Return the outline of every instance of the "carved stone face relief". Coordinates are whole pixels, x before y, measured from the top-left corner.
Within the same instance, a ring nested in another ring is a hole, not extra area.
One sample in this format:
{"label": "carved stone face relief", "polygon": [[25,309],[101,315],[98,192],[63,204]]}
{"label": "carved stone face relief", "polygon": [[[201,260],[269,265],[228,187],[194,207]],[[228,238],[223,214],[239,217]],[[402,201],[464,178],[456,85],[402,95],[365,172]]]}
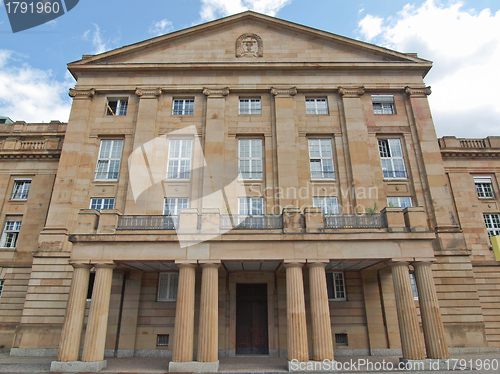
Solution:
{"label": "carved stone face relief", "polygon": [[247,33],[242,35],[237,39],[236,44],[236,57],[263,57],[263,43],[261,38],[256,34]]}

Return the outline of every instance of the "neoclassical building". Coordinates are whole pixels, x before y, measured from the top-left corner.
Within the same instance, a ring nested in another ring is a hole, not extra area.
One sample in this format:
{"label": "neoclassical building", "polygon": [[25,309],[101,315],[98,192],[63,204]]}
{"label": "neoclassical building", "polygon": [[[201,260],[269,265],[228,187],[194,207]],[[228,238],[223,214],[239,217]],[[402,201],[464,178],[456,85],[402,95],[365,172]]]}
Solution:
{"label": "neoclassical building", "polygon": [[105,358],[140,356],[170,358],[169,371],[218,371],[219,358],[255,354],[301,361],[333,359],[337,355],[393,354],[412,360],[449,357],[449,351],[500,349],[500,276],[488,235],[500,234],[500,137],[464,141],[450,136],[437,140],[427,98],[431,91],[423,81],[432,64],[412,53],[405,54],[249,11],[78,60],[67,66],[77,81],[70,93],[73,103],[68,123],[26,124],[20,122],[0,124],[2,219],[0,337],[16,356],[36,352],[57,356],[51,370],[100,371],[106,364]]}

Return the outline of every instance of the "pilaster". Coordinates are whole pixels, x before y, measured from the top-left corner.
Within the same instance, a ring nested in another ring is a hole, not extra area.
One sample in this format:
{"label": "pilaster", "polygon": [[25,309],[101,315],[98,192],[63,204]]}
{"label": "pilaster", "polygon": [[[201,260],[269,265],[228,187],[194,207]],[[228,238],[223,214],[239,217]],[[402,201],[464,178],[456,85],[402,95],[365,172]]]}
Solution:
{"label": "pilaster", "polygon": [[412,262],[414,268],[419,298],[420,308],[426,348],[428,358],[437,359],[445,359],[449,358],[448,346],[446,340],[445,332],[432,274],[430,262]]}
{"label": "pilaster", "polygon": [[416,309],[415,304],[408,267],[409,263],[401,261],[402,262],[394,262],[390,263],[392,271],[398,318],[403,355],[403,359],[414,360],[420,360],[425,358],[425,352]]}

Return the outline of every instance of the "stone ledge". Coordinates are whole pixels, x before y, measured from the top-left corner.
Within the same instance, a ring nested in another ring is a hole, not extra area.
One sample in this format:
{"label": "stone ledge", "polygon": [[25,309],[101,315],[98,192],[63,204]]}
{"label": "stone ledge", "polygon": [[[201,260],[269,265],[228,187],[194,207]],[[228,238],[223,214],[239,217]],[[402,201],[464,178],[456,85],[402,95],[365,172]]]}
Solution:
{"label": "stone ledge", "polygon": [[199,362],[195,361],[187,362],[175,362],[171,361],[169,364],[169,372],[194,373],[214,373],[218,372],[219,368],[219,361],[213,362]]}
{"label": "stone ledge", "polygon": [[10,352],[10,356],[17,357],[56,357],[58,352],[58,348],[11,348]]}
{"label": "stone ledge", "polygon": [[54,361],[51,363],[50,370],[52,372],[99,372],[105,368],[106,368],[107,363],[106,359],[102,361],[94,362],[72,361],[66,362]]}

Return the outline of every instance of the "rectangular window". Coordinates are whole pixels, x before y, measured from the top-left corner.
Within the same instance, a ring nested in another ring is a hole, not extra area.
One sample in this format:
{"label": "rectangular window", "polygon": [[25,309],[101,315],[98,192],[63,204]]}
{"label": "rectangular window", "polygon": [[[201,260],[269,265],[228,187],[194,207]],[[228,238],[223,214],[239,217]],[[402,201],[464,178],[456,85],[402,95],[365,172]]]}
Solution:
{"label": "rectangular window", "polygon": [[331,139],[309,139],[309,149],[310,163],[311,179],[335,179],[334,165],[333,160],[333,156],[332,143]]}
{"label": "rectangular window", "polygon": [[309,114],[328,114],[328,106],[327,99],[325,98],[306,98],[306,113]]}
{"label": "rectangular window", "polygon": [[329,300],[346,300],[345,284],[344,277],[344,273],[340,272],[326,272],[326,280],[327,284],[328,296]]}
{"label": "rectangular window", "polygon": [[414,300],[418,300],[418,293],[416,281],[414,272],[410,272],[410,278],[413,294]]}
{"label": "rectangular window", "polygon": [[178,273],[170,272],[160,272],[158,280],[158,290],[157,301],[171,301],[176,300],[177,296],[178,280]]}
{"label": "rectangular window", "polygon": [[248,180],[254,179],[261,180],[263,177],[263,164],[262,139],[239,139],[238,143],[239,147],[239,174],[241,179]]}
{"label": "rectangular window", "polygon": [[157,334],[157,341],[156,346],[163,347],[167,347],[169,344],[169,334]]}
{"label": "rectangular window", "polygon": [[239,102],[239,114],[261,114],[261,99],[254,98],[256,99],[240,99]]}
{"label": "rectangular window", "polygon": [[0,298],[1,298],[4,286],[4,280],[0,280]]}
{"label": "rectangular window", "polygon": [[379,139],[378,142],[379,150],[384,178],[389,179],[403,178],[407,178],[401,143],[400,139]]}
{"label": "rectangular window", "polygon": [[492,181],[492,177],[474,177],[474,180],[477,192],[479,198],[493,198],[495,197],[493,189]]}
{"label": "rectangular window", "polygon": [[127,111],[128,103],[128,99],[124,98],[125,99],[118,99],[112,98],[114,99],[108,99],[107,103],[106,114],[107,115],[126,115]]}
{"label": "rectangular window", "polygon": [[123,140],[101,140],[98,159],[96,167],[95,180],[117,180],[118,178],[123,144]]}
{"label": "rectangular window", "polygon": [[15,248],[17,243],[18,238],[21,226],[21,221],[6,221],[2,235],[1,240],[1,248]]}
{"label": "rectangular window", "polygon": [[173,140],[170,140],[169,145],[168,163],[167,172],[167,179],[189,179],[190,177],[191,166],[192,144],[192,140],[182,139],[177,139]]}
{"label": "rectangular window", "polygon": [[194,99],[174,99],[173,103],[173,107],[172,114],[175,115],[193,115],[194,113]]}
{"label": "rectangular window", "polygon": [[483,214],[488,233],[489,236],[493,236],[500,235],[500,214]]}
{"label": "rectangular window", "polygon": [[387,206],[390,207],[401,207],[403,210],[407,207],[412,207],[412,198],[410,197],[387,197]]}
{"label": "rectangular window", "polygon": [[339,212],[338,205],[338,201],[337,197],[313,197],[313,206],[322,208],[322,213],[325,214],[338,214]]}
{"label": "rectangular window", "polygon": [[14,181],[14,185],[11,197],[12,200],[27,200],[31,183],[31,180],[27,179],[25,180],[16,180]]}
{"label": "rectangular window", "polygon": [[188,198],[165,198],[164,209],[163,215],[174,216],[179,215],[181,210],[183,209],[187,209],[188,207]]}
{"label": "rectangular window", "polygon": [[90,209],[94,209],[99,211],[109,209],[114,209],[115,199],[113,198],[92,198],[90,204]]}
{"label": "rectangular window", "polygon": [[374,114],[395,114],[396,112],[395,113],[394,97],[391,95],[372,95],[372,101],[374,110]]}
{"label": "rectangular window", "polygon": [[255,198],[239,198],[238,205],[238,215],[260,215],[264,214],[263,211],[263,198],[253,197]]}
{"label": "rectangular window", "polygon": [[337,347],[342,346],[348,346],[348,335],[345,333],[337,333],[339,334],[335,334],[335,342]]}

